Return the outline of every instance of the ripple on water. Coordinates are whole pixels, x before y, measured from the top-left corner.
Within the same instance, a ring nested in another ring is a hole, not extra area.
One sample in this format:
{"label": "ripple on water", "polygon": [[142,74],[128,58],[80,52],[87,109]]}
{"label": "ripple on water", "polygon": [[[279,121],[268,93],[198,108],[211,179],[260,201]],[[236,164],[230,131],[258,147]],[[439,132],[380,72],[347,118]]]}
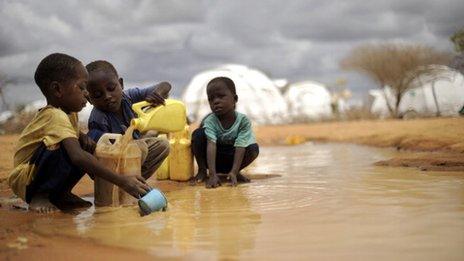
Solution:
{"label": "ripple on water", "polygon": [[169,211],[140,217],[136,207],[108,208],[90,208],[76,216],[64,215],[36,220],[34,227],[41,232],[89,237],[105,243],[143,249],[172,256],[181,253],[206,253],[217,258],[244,259],[264,259],[270,256],[276,259],[316,255],[320,259],[346,259],[347,254],[357,257],[352,259],[369,259],[377,255],[391,259],[407,252],[411,260],[423,257],[434,259],[458,259],[464,255],[461,249],[464,242],[461,231],[464,226],[464,179],[460,176],[447,176],[423,173],[412,169],[373,167],[372,163],[393,153],[389,151],[349,145],[322,145],[307,144],[291,147],[281,147],[263,148],[257,162],[248,169],[248,173],[281,176],[269,179],[254,179],[252,183],[232,188],[226,185],[216,189],[206,189],[202,186],[188,187],[167,193]]}

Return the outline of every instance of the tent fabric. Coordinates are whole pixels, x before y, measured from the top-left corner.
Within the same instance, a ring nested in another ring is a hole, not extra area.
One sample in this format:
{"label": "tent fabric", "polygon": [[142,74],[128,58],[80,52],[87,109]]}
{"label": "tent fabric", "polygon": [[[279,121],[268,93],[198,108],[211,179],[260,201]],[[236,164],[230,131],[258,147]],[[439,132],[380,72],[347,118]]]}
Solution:
{"label": "tent fabric", "polygon": [[380,118],[385,118],[390,116],[390,112],[388,107],[389,105],[393,108],[396,98],[395,98],[391,89],[389,86],[386,86],[382,89],[377,89],[369,90],[370,108],[370,112],[375,115],[376,115]]}
{"label": "tent fabric", "polygon": [[288,122],[287,109],[287,103],[273,82],[263,72],[240,65],[225,65],[220,67],[202,72],[194,76],[184,91],[182,98],[188,109],[189,118],[195,122],[201,121],[210,111],[209,103],[207,99],[206,90],[207,83],[214,78],[223,76],[228,77],[233,80],[236,86],[236,91],[238,96],[237,111],[244,113],[254,122],[258,124],[279,124]]}
{"label": "tent fabric", "polygon": [[285,98],[288,104],[290,117],[295,121],[319,120],[331,118],[333,115],[331,104],[331,97],[330,93],[325,86],[319,83],[311,81],[306,81],[304,82],[295,83],[290,85],[284,95]]}

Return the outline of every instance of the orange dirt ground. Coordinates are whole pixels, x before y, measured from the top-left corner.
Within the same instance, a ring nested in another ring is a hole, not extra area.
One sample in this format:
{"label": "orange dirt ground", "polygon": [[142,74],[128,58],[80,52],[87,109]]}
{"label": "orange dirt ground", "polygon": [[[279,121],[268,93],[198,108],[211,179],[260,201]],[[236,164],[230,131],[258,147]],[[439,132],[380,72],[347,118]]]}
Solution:
{"label": "orange dirt ground", "polygon": [[[426,170],[439,170],[464,171],[464,118],[442,118],[407,120],[388,120],[366,121],[332,122],[277,126],[260,126],[255,129],[257,138],[261,146],[272,145],[289,145],[309,141],[353,143],[382,147],[392,147],[413,152],[409,157],[396,158],[376,163],[382,165],[416,167]],[[102,245],[79,238],[59,237],[46,237],[33,232],[30,227],[30,221],[34,219],[37,214],[27,212],[20,210],[13,210],[11,205],[4,204],[0,209],[0,260],[20,260],[25,259],[32,260],[55,259],[104,260],[108,259],[117,260],[125,260],[134,258],[138,260],[149,260],[154,258],[151,254],[132,250]],[[6,183],[6,178],[13,165],[14,144],[19,135],[2,135],[0,139],[0,198],[10,198],[12,194]],[[73,191],[79,195],[87,195],[93,193],[92,181],[88,178],[84,178]],[[170,191],[182,188],[186,183],[165,181],[156,184],[164,191]],[[74,253],[80,253],[77,257]],[[61,215],[57,213],[51,215]]]}

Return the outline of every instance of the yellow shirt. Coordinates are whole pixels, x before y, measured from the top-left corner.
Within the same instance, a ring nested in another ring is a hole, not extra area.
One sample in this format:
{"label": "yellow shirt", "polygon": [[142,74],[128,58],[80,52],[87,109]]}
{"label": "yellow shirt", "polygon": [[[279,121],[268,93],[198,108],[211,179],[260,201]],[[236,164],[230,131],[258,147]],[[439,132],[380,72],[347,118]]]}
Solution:
{"label": "yellow shirt", "polygon": [[25,200],[26,188],[34,178],[37,170],[35,165],[29,161],[41,144],[43,142],[47,148],[52,150],[59,148],[59,143],[66,138],[78,138],[79,134],[77,113],[67,114],[60,109],[48,105],[40,110],[22,132],[19,139],[14,157],[14,168],[8,178],[8,182],[14,193]]}

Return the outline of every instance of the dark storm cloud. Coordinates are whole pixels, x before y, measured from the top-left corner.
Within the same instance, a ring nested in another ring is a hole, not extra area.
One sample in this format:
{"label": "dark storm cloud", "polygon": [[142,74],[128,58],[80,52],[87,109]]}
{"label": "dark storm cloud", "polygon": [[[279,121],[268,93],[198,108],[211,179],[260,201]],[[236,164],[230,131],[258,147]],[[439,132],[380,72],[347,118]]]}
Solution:
{"label": "dark storm cloud", "polygon": [[314,1],[294,1],[292,8],[286,8],[279,16],[283,16],[282,29],[284,33],[291,37],[306,38],[325,41],[363,40],[393,38],[407,38],[413,35],[418,34],[425,30],[429,30],[442,36],[447,36],[464,24],[464,19],[461,14],[464,9],[464,1],[419,1],[415,0],[399,1],[392,0],[388,1],[365,1],[353,0],[344,2],[338,1],[330,1],[318,4]]}
{"label": "dark storm cloud", "polygon": [[174,0],[110,1],[80,1],[76,0],[24,1],[0,0],[0,70],[12,78],[29,79],[30,84],[20,88],[32,88],[32,74],[40,59],[52,52],[65,52],[75,56],[85,63],[98,59],[110,59],[127,82],[150,82],[165,80],[173,82],[178,95],[194,74],[201,71],[225,63],[240,63],[259,68],[274,77],[288,78],[292,81],[310,79],[331,83],[339,77],[348,77],[349,87],[360,93],[373,86],[363,78],[339,71],[338,62],[352,48],[360,43],[390,40],[428,44],[442,50],[453,50],[448,37],[464,24],[464,2],[459,0],[428,1],[410,0],[368,1],[355,0],[345,1],[294,0],[285,2],[276,0],[260,1],[215,1],[209,0],[187,1]]}

